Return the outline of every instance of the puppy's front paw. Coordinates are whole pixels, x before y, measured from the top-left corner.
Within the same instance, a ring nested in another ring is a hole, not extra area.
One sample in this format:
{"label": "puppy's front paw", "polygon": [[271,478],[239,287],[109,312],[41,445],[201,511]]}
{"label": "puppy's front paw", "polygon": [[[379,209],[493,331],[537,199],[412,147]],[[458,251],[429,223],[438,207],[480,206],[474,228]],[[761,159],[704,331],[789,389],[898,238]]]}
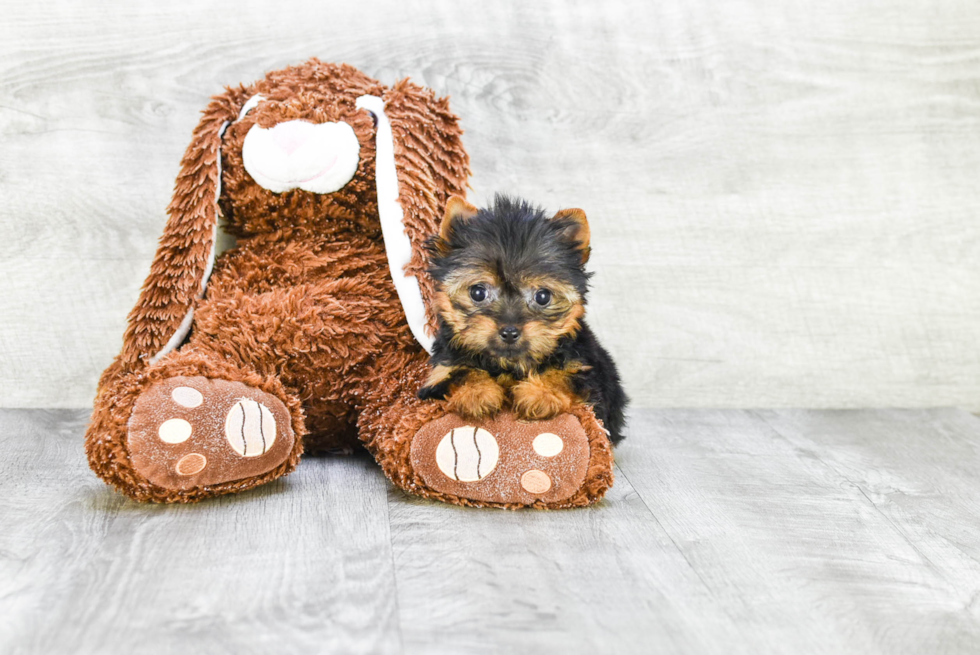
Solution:
{"label": "puppy's front paw", "polygon": [[453,412],[461,416],[478,419],[492,416],[500,410],[505,400],[505,390],[487,374],[483,371],[471,373],[463,383],[453,389],[448,397],[448,408]]}
{"label": "puppy's front paw", "polygon": [[445,398],[454,376],[458,373],[457,369],[454,367],[439,365],[433,368],[428,377],[425,384],[417,393],[418,398],[422,400],[440,400]]}
{"label": "puppy's front paw", "polygon": [[517,384],[512,388],[513,402],[513,410],[519,419],[526,420],[540,420],[552,418],[569,410],[574,401],[574,397],[568,388],[567,384],[560,380],[551,379],[547,376],[533,376]]}
{"label": "puppy's front paw", "polygon": [[425,386],[419,389],[416,396],[421,400],[439,400],[445,398],[446,392],[448,385],[437,385],[435,386]]}

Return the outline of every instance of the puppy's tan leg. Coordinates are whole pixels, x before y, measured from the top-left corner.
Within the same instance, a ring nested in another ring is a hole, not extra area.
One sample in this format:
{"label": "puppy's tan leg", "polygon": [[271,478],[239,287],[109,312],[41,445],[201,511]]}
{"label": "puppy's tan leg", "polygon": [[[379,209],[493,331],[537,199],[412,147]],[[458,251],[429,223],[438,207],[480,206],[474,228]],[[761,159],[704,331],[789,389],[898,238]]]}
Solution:
{"label": "puppy's tan leg", "polygon": [[491,416],[497,413],[503,405],[506,396],[505,391],[487,372],[479,370],[475,370],[468,373],[465,379],[457,386],[452,389],[447,397],[448,407],[451,411],[463,416],[477,419]]}
{"label": "puppy's tan leg", "polygon": [[513,411],[520,419],[529,420],[549,419],[569,410],[576,398],[572,390],[569,371],[554,369],[540,374],[532,373],[524,380],[515,384],[511,391],[513,399]]}

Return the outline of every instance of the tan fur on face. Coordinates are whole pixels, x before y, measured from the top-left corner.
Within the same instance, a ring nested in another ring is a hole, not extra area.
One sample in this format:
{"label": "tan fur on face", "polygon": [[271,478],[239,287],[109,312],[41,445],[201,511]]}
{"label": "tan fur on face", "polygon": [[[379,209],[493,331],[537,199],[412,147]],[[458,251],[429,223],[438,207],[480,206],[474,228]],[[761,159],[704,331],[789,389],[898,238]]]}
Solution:
{"label": "tan fur on face", "polygon": [[512,387],[513,409],[518,418],[525,420],[539,420],[551,418],[568,410],[576,399],[570,381],[571,370],[552,369],[540,374],[531,374],[523,381],[519,382]]}
{"label": "tan fur on face", "polygon": [[579,293],[573,285],[561,280],[543,276],[529,276],[520,280],[520,286],[528,295],[539,289],[544,288],[553,292],[553,301],[545,311],[554,313],[567,311],[572,305],[579,304],[581,300]]}
{"label": "tan fur on face", "polygon": [[480,419],[496,414],[504,404],[506,397],[504,389],[483,370],[472,370],[461,384],[453,388],[447,397],[448,407],[451,411],[468,418]]}
{"label": "tan fur on face", "polygon": [[498,325],[491,317],[477,313],[468,293],[469,286],[482,280],[482,278],[469,276],[455,281],[450,287],[450,292],[439,289],[434,300],[438,313],[452,329],[454,334],[451,342],[454,346],[477,352],[487,350],[491,341],[496,335],[499,329]]}
{"label": "tan fur on face", "polygon": [[469,318],[464,330],[455,334],[452,340],[453,344],[472,351],[484,351],[488,349],[490,343],[497,335],[499,331],[498,323],[492,317],[481,315],[476,315]]}
{"label": "tan fur on face", "polygon": [[469,289],[475,284],[485,284],[491,291],[500,287],[501,281],[494,270],[488,267],[480,266],[469,266],[454,270],[438,287],[446,293],[456,306],[461,307],[469,311],[477,311],[477,307],[469,296]]}
{"label": "tan fur on face", "polygon": [[542,360],[553,351],[559,339],[564,336],[573,336],[580,328],[579,320],[584,314],[584,307],[580,304],[573,304],[560,321],[552,322],[537,320],[528,322],[524,327],[524,336],[527,340],[529,345],[528,355],[536,362]]}
{"label": "tan fur on face", "polygon": [[[542,288],[549,289],[553,295],[552,304],[537,311],[527,308],[522,337],[527,345],[527,351],[517,359],[498,358],[499,367],[525,373],[553,352],[560,337],[575,335],[579,329],[579,322],[585,312],[578,290],[566,282],[543,276],[530,276],[520,281],[520,287],[530,304],[535,291]],[[495,272],[488,269],[468,268],[456,272],[442,283],[434,299],[436,310],[453,332],[452,345],[475,352],[485,352],[491,349],[502,325],[490,316],[480,313],[481,309],[469,298],[469,288],[476,284],[485,284],[491,293],[501,284]]]}
{"label": "tan fur on face", "polygon": [[462,320],[465,316],[458,316],[447,293],[439,288],[433,298],[433,303],[438,315],[450,325],[454,331],[458,331],[458,326],[463,324]]}

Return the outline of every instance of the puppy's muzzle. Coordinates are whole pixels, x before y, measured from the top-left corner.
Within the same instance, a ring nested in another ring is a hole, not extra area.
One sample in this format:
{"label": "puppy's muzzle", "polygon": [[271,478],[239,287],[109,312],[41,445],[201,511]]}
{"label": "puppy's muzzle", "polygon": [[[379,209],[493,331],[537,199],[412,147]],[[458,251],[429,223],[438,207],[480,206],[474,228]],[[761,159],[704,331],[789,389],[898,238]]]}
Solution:
{"label": "puppy's muzzle", "polygon": [[499,331],[499,335],[502,341],[507,344],[513,344],[520,338],[521,332],[516,326],[506,326]]}

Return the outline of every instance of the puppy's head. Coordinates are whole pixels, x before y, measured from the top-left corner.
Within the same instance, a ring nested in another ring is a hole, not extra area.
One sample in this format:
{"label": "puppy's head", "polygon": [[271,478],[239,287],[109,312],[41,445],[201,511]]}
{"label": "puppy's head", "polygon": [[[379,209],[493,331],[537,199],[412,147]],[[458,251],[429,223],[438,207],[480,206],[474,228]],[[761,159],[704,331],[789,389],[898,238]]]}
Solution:
{"label": "puppy's head", "polygon": [[575,334],[583,315],[589,275],[583,268],[589,256],[589,228],[584,212],[579,209],[565,209],[551,217],[524,201],[497,196],[493,205],[486,209],[478,209],[456,196],[449,200],[439,234],[429,241],[432,264],[430,271],[437,283],[436,307],[443,322],[452,329],[454,345],[470,352],[486,354],[507,368],[527,369],[552,353],[561,337]]}

